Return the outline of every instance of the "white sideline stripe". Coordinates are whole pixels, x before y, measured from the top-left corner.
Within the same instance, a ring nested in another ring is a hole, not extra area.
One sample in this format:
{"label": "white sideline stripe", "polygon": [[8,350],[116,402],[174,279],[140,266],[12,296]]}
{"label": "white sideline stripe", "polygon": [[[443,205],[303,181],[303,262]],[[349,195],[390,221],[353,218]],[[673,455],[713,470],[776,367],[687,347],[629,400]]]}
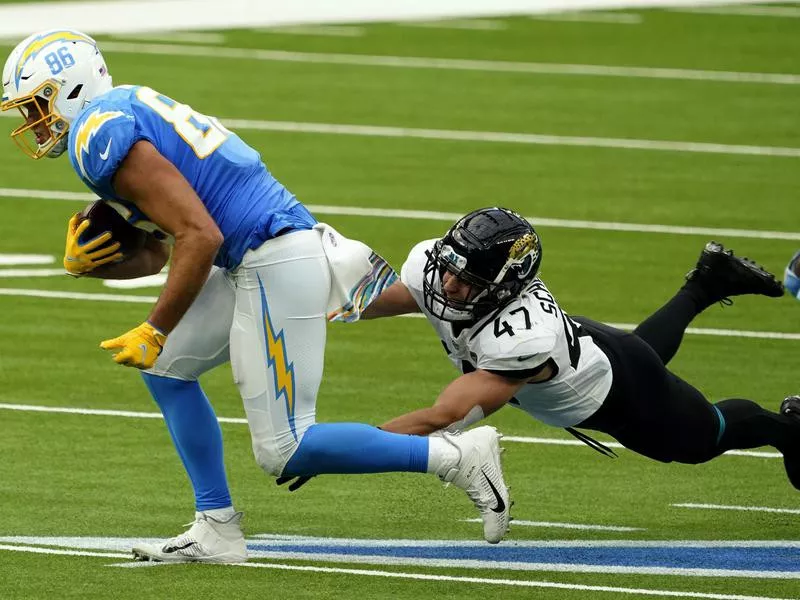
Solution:
{"label": "white sideline stripe", "polygon": [[[118,410],[47,406],[5,403],[0,403],[0,410],[8,410],[26,412],[35,412],[103,416],[131,418],[162,419],[161,413],[153,412],[125,411]],[[503,440],[509,442],[571,446],[576,447],[587,447],[583,443],[577,440],[568,440],[552,438],[509,436],[503,436]],[[764,458],[779,458],[783,456],[779,453],[736,450],[726,452],[725,455],[731,455]],[[243,418],[236,418],[218,417],[218,421],[222,423],[241,424],[247,424],[247,420]],[[604,442],[608,447],[623,448],[621,444],[614,442]]]}
{"label": "white sideline stripe", "polygon": [[[662,225],[546,218],[534,216],[525,217],[538,227],[546,227],[611,231],[622,231],[638,233],[660,233],[674,235],[692,235],[710,237],[732,237],[796,241],[800,241],[800,232],[784,232],[778,231]],[[453,222],[464,215],[457,213],[432,211],[320,205],[310,204],[307,208],[317,214],[422,220]],[[0,188],[0,198],[31,198],[62,201],[78,201],[89,202],[98,198],[93,194],[76,192],[20,189],[16,188]]]}
{"label": "white sideline stripe", "polygon": [[747,506],[738,506],[722,505],[708,504],[686,503],[676,503],[670,505],[674,507],[697,509],[728,510],[741,511],[749,511],[775,513],[800,514],[800,509],[774,508],[769,507]]}
{"label": "white sideline stripe", "polygon": [[[541,581],[450,576],[374,570],[370,569],[353,569],[279,564],[275,563],[257,563],[251,562],[232,565],[242,567],[329,573],[433,581],[441,581],[522,587],[574,590],[660,596],[699,598],[715,600],[782,600],[766,597],[665,590],[559,583],[548,581]],[[601,567],[595,572],[610,572]]]}
{"label": "white sideline stripe", "polygon": [[642,15],[634,13],[609,13],[573,12],[571,13],[558,13],[531,15],[529,19],[539,20],[573,22],[585,22],[635,25],[641,24],[644,20]]}
{"label": "white sideline stripe", "polygon": [[753,7],[706,7],[675,9],[670,9],[675,12],[723,15],[746,16],[761,16],[785,18],[800,18],[800,8],[790,7],[775,7],[771,6]]}
{"label": "white sideline stripe", "polygon": [[[14,288],[0,288],[0,296],[13,296],[96,301],[127,302],[134,303],[154,303],[158,297],[152,296],[126,295],[95,293],[83,293]],[[690,328],[685,329],[687,334],[764,339],[800,340],[800,333],[763,332],[755,331],[726,330],[705,328]],[[630,324],[609,323],[610,326],[625,330],[634,330],[637,325]],[[421,313],[399,315],[405,318],[425,318]]]}
{"label": "white sideline stripe", "polygon": [[130,554],[126,553],[112,552],[96,552],[72,550],[67,550],[16,545],[0,544],[0,550],[15,551],[42,554],[78,556],[88,556],[114,558],[130,558]]}
{"label": "white sideline stripe", "polygon": [[638,78],[789,85],[800,85],[800,74],[741,72],[604,65],[541,63],[462,59],[368,55],[332,53],[317,53],[218,47],[184,46],[169,44],[132,44],[120,42],[106,42],[102,46],[104,52],[142,54],[196,56],[213,58],[358,66],[473,71],[496,73],[510,73]]}
{"label": "white sideline stripe", "polygon": [[10,266],[15,265],[33,265],[50,264],[56,261],[52,255],[30,254],[0,254],[0,265]]}
{"label": "white sideline stripe", "polygon": [[[645,531],[645,528],[618,526],[611,526],[583,524],[552,522],[547,522],[513,519],[512,526],[524,526],[550,528],[558,528],[584,530],[611,531],[623,532],[640,531]],[[482,522],[482,518],[461,519],[465,522],[478,523]]]}
{"label": "white sideline stripe", "polygon": [[351,26],[332,26],[281,26],[270,28],[260,28],[253,31],[263,33],[293,35],[327,36],[332,37],[363,37],[365,34],[365,29],[361,27]]}

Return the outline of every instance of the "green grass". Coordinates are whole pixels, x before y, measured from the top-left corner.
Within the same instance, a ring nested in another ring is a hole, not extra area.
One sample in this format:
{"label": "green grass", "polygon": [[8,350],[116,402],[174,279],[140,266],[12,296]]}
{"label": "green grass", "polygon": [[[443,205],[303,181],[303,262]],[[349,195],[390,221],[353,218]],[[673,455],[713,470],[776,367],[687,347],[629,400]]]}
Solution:
{"label": "green grass", "polygon": [[[800,147],[799,86],[409,69],[152,56],[106,52],[116,83],[146,83],[207,114],[236,118]],[[788,231],[800,220],[798,159],[270,132],[241,130],[242,137],[259,150],[275,175],[308,204],[462,212],[491,203],[510,206],[531,217]],[[727,456],[702,466],[662,465],[623,450],[613,462],[585,448],[506,442],[505,464],[518,520],[636,526],[645,530],[625,533],[514,526],[509,540],[798,540],[797,514],[679,509],[669,505],[682,502],[798,508],[779,459]],[[0,410],[0,535],[150,537],[174,535],[191,516],[193,494],[160,420]],[[384,24],[366,25],[363,38],[334,38],[245,31],[226,32],[228,46],[320,52],[800,73],[800,37],[796,20],[692,14],[652,10],[638,26],[509,19],[505,32],[435,30]],[[0,551],[0,598],[7,599],[172,597],[178,595],[247,597],[273,592],[300,598],[524,598],[572,599],[622,597],[622,593],[367,577],[346,574],[184,565],[141,569],[106,568],[119,559]],[[325,476],[293,495],[275,486],[254,463],[246,426],[223,423],[227,466],[237,507],[246,512],[246,532],[360,538],[479,539],[471,506],[456,489],[442,489],[434,478],[409,475]],[[0,403],[153,412],[157,410],[136,373],[116,366],[97,343],[128,329],[146,317],[149,305],[0,295]],[[694,262],[707,237],[542,227],[544,279],[566,311],[610,322],[638,323],[670,297]],[[455,375],[429,325],[415,318],[329,326],[325,378],[319,395],[319,419],[377,423],[427,404]],[[774,410],[785,395],[797,392],[797,341],[688,335],[671,368],[712,398],[746,397]],[[277,561],[286,564],[360,568],[411,573],[784,598],[797,597],[797,580],[520,571]],[[0,253],[51,253],[60,262],[66,221],[81,202],[1,198]],[[448,222],[319,215],[345,234],[366,241],[399,268],[414,242],[443,234]],[[732,308],[713,307],[695,321],[698,327],[800,333],[795,301],[740,298]],[[7,142],[0,144],[0,188],[83,191],[66,160],[32,162]],[[1,288],[155,296],[157,289],[114,291],[88,279],[30,277],[1,279]],[[779,273],[797,246],[795,241],[728,238],[720,240]],[[219,416],[245,416],[227,365],[202,378]],[[508,407],[488,420],[507,435],[569,439],[566,435]]]}

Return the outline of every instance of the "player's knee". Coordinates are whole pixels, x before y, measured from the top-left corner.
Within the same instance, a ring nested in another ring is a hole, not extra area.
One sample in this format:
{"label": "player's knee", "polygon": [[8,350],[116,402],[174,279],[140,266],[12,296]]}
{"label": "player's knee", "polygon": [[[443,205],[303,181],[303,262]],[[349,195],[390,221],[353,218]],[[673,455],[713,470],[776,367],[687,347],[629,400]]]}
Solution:
{"label": "player's knee", "polygon": [[253,450],[255,459],[258,465],[269,475],[276,477],[281,475],[287,462],[294,452],[297,446],[297,443],[279,444],[276,440],[270,439],[268,440],[261,440],[253,443]]}

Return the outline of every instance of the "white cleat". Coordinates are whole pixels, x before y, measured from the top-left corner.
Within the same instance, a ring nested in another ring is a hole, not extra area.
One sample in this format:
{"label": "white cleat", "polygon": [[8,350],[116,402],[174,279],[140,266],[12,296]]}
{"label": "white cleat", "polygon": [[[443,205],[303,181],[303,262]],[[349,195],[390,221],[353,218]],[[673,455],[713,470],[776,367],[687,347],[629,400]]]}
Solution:
{"label": "white cleat", "polygon": [[452,484],[464,490],[479,510],[483,523],[485,541],[495,544],[501,541],[509,529],[510,504],[508,489],[504,481],[500,457],[501,452],[499,442],[501,436],[493,426],[482,426],[477,428],[456,434],[445,433],[442,437],[458,449],[460,458],[456,466],[440,477],[444,481]]}
{"label": "white cleat", "polygon": [[141,561],[172,562],[233,563],[245,562],[247,558],[246,544],[240,525],[242,513],[238,512],[226,521],[219,521],[203,513],[198,513],[195,520],[187,531],[161,544],[141,544],[132,548],[134,559]]}

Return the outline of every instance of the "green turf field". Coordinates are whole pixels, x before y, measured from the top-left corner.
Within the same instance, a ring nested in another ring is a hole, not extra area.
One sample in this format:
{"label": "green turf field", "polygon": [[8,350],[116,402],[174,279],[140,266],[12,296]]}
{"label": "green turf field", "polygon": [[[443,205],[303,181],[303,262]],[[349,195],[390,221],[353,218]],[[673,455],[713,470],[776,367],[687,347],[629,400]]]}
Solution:
{"label": "green turf field", "polygon": [[[491,204],[507,205],[534,219],[544,246],[543,278],[566,311],[613,323],[637,324],[670,297],[708,239],[717,239],[780,274],[800,242],[800,19],[628,9],[629,22],[582,22],[522,18],[492,19],[492,30],[355,24],[339,36],[255,31],[220,32],[219,44],[190,44],[197,56],[186,56],[163,41],[100,36],[115,83],[144,84],[238,126],[237,133],[259,150],[273,173],[326,221],[350,237],[363,239],[399,268],[413,243],[445,233],[448,216]],[[800,504],[778,457],[757,455],[725,456],[699,467],[658,464],[623,450],[614,462],[582,446],[543,443],[572,438],[508,407],[489,420],[505,434],[527,440],[505,442],[506,475],[520,522],[499,547],[465,544],[481,538],[471,505],[457,489],[443,489],[433,476],[325,476],[293,494],[277,487],[255,465],[245,424],[223,422],[226,459],[237,509],[245,511],[246,534],[272,552],[244,567],[192,565],[122,568],[124,539],[176,535],[193,514],[192,493],[162,421],[130,414],[157,411],[136,372],[116,366],[97,344],[142,322],[157,288],[120,289],[43,272],[60,266],[66,220],[84,204],[68,194],[85,192],[66,160],[32,162],[4,138],[0,142],[0,254],[40,254],[54,256],[53,264],[0,266],[0,563],[0,599],[221,597],[374,598],[651,598],[657,596],[708,598],[800,598]],[[329,327],[326,372],[319,398],[319,419],[377,423],[430,403],[454,373],[431,329],[422,319],[398,319]],[[798,388],[800,305],[794,299],[741,298],[731,307],[712,307],[693,324],[712,333],[687,335],[673,369],[715,399],[744,396],[772,409]],[[245,415],[225,366],[203,380],[219,416],[236,420]],[[426,219],[356,215],[353,208],[431,211]],[[437,551],[391,546],[397,540],[452,540]],[[569,74],[567,65],[644,68],[638,71]],[[364,61],[371,56],[488,61],[475,63]],[[691,540],[728,544],[727,551],[680,546]],[[532,558],[560,543],[574,544],[557,557]],[[35,407],[86,409],[83,413],[36,412]],[[654,230],[618,231],[619,224],[659,226]],[[675,504],[747,507],[743,510],[679,507]],[[320,124],[343,125],[338,133],[320,133]],[[115,294],[118,301],[67,295]],[[623,541],[642,542],[636,559]],[[370,550],[341,539],[373,540]],[[236,48],[287,52],[257,55]],[[748,547],[751,540],[788,543]],[[0,117],[0,128],[10,130],[15,121]],[[257,538],[259,534],[308,537]]]}

